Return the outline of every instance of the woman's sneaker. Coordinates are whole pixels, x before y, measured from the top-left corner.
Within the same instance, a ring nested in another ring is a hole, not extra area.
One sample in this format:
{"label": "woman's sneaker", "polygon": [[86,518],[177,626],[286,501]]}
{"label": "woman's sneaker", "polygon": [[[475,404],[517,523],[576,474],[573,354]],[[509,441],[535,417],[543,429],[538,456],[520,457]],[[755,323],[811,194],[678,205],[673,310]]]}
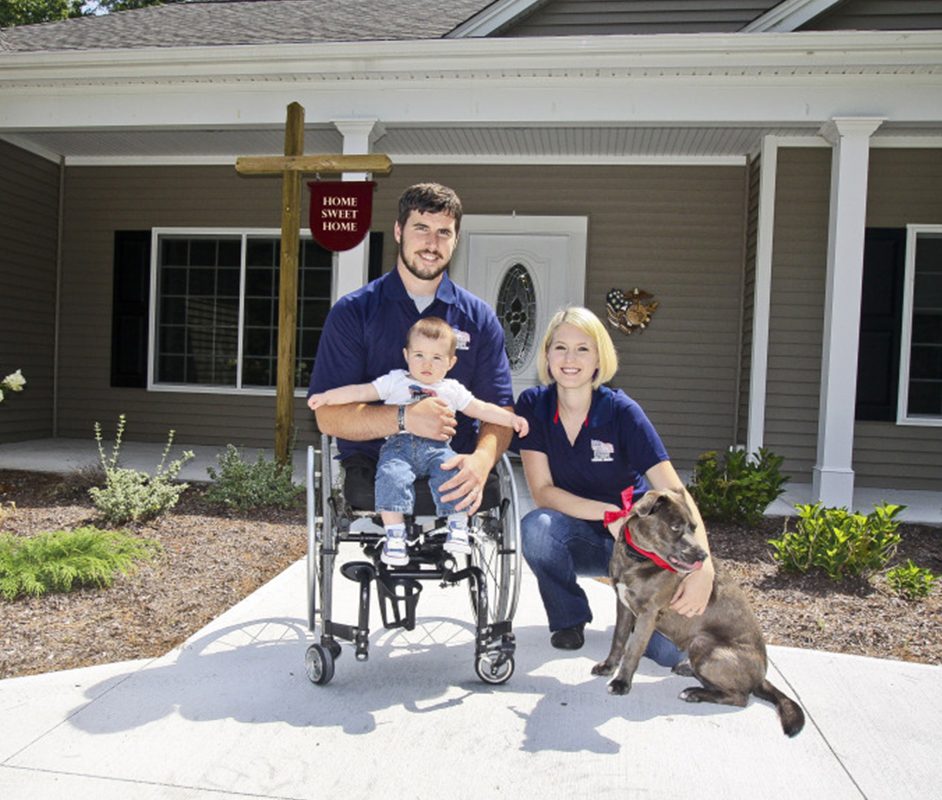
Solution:
{"label": "woman's sneaker", "polygon": [[451,553],[464,554],[470,554],[471,548],[469,541],[468,528],[452,522],[449,525],[447,537],[444,546],[444,550]]}
{"label": "woman's sneaker", "polygon": [[403,566],[409,564],[409,557],[407,553],[405,530],[397,531],[387,532],[381,555],[382,562],[391,566]]}

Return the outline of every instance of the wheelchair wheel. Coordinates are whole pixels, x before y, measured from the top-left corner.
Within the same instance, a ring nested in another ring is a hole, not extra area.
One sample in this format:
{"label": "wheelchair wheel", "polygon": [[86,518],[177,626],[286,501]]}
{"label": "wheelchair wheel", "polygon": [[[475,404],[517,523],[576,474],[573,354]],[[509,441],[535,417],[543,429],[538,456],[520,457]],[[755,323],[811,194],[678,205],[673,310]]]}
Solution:
{"label": "wheelchair wheel", "polygon": [[305,666],[308,678],[317,685],[325,685],[331,680],[334,674],[334,658],[330,649],[326,648],[319,644],[312,644],[308,649],[305,656]]}
{"label": "wheelchair wheel", "polygon": [[[483,572],[488,608],[487,623],[512,620],[515,613],[519,595],[521,570],[521,556],[519,546],[519,506],[513,474],[509,460],[505,454],[497,464],[501,501],[500,508],[490,510],[479,516],[484,518],[477,536],[473,538],[471,555],[467,556],[468,564],[478,568]],[[473,582],[468,582],[472,609],[476,619],[479,615],[477,595]]]}
{"label": "wheelchair wheel", "polygon": [[494,663],[489,655],[485,653],[479,656],[476,662],[475,666],[478,677],[486,683],[493,685],[499,685],[507,682],[513,674],[515,666],[514,659],[510,657],[504,660],[499,664]]}

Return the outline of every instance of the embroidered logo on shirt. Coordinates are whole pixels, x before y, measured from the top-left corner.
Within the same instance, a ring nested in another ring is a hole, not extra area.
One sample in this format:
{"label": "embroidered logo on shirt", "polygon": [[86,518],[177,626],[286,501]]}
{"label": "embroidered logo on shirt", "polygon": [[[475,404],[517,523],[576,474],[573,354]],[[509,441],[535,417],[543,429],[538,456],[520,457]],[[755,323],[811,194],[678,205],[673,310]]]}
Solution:
{"label": "embroidered logo on shirt", "polygon": [[468,350],[470,346],[471,334],[453,327],[456,338],[456,350]]}
{"label": "embroidered logo on shirt", "polygon": [[614,448],[613,444],[593,439],[592,438],[591,443],[593,454],[592,462],[609,462],[613,461]]}

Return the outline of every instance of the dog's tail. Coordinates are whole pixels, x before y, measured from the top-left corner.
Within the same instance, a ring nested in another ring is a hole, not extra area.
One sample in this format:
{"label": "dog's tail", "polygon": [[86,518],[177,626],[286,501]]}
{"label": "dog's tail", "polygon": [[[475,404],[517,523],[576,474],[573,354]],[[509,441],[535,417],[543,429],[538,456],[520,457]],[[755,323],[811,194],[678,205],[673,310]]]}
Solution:
{"label": "dog's tail", "polygon": [[784,733],[790,737],[797,735],[803,728],[805,721],[804,713],[799,705],[787,696],[765,678],[762,683],[753,690],[754,694],[761,699],[774,704],[777,710]]}

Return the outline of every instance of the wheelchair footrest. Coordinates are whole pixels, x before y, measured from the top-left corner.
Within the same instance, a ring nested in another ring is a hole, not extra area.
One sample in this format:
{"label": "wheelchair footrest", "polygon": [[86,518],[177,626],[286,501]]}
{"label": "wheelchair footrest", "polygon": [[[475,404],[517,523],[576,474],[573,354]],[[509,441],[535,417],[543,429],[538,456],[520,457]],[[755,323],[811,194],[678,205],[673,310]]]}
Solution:
{"label": "wheelchair footrest", "polygon": [[389,629],[401,627],[411,631],[415,628],[416,608],[422,587],[418,580],[382,571],[377,574],[377,585],[380,609],[385,629]]}

